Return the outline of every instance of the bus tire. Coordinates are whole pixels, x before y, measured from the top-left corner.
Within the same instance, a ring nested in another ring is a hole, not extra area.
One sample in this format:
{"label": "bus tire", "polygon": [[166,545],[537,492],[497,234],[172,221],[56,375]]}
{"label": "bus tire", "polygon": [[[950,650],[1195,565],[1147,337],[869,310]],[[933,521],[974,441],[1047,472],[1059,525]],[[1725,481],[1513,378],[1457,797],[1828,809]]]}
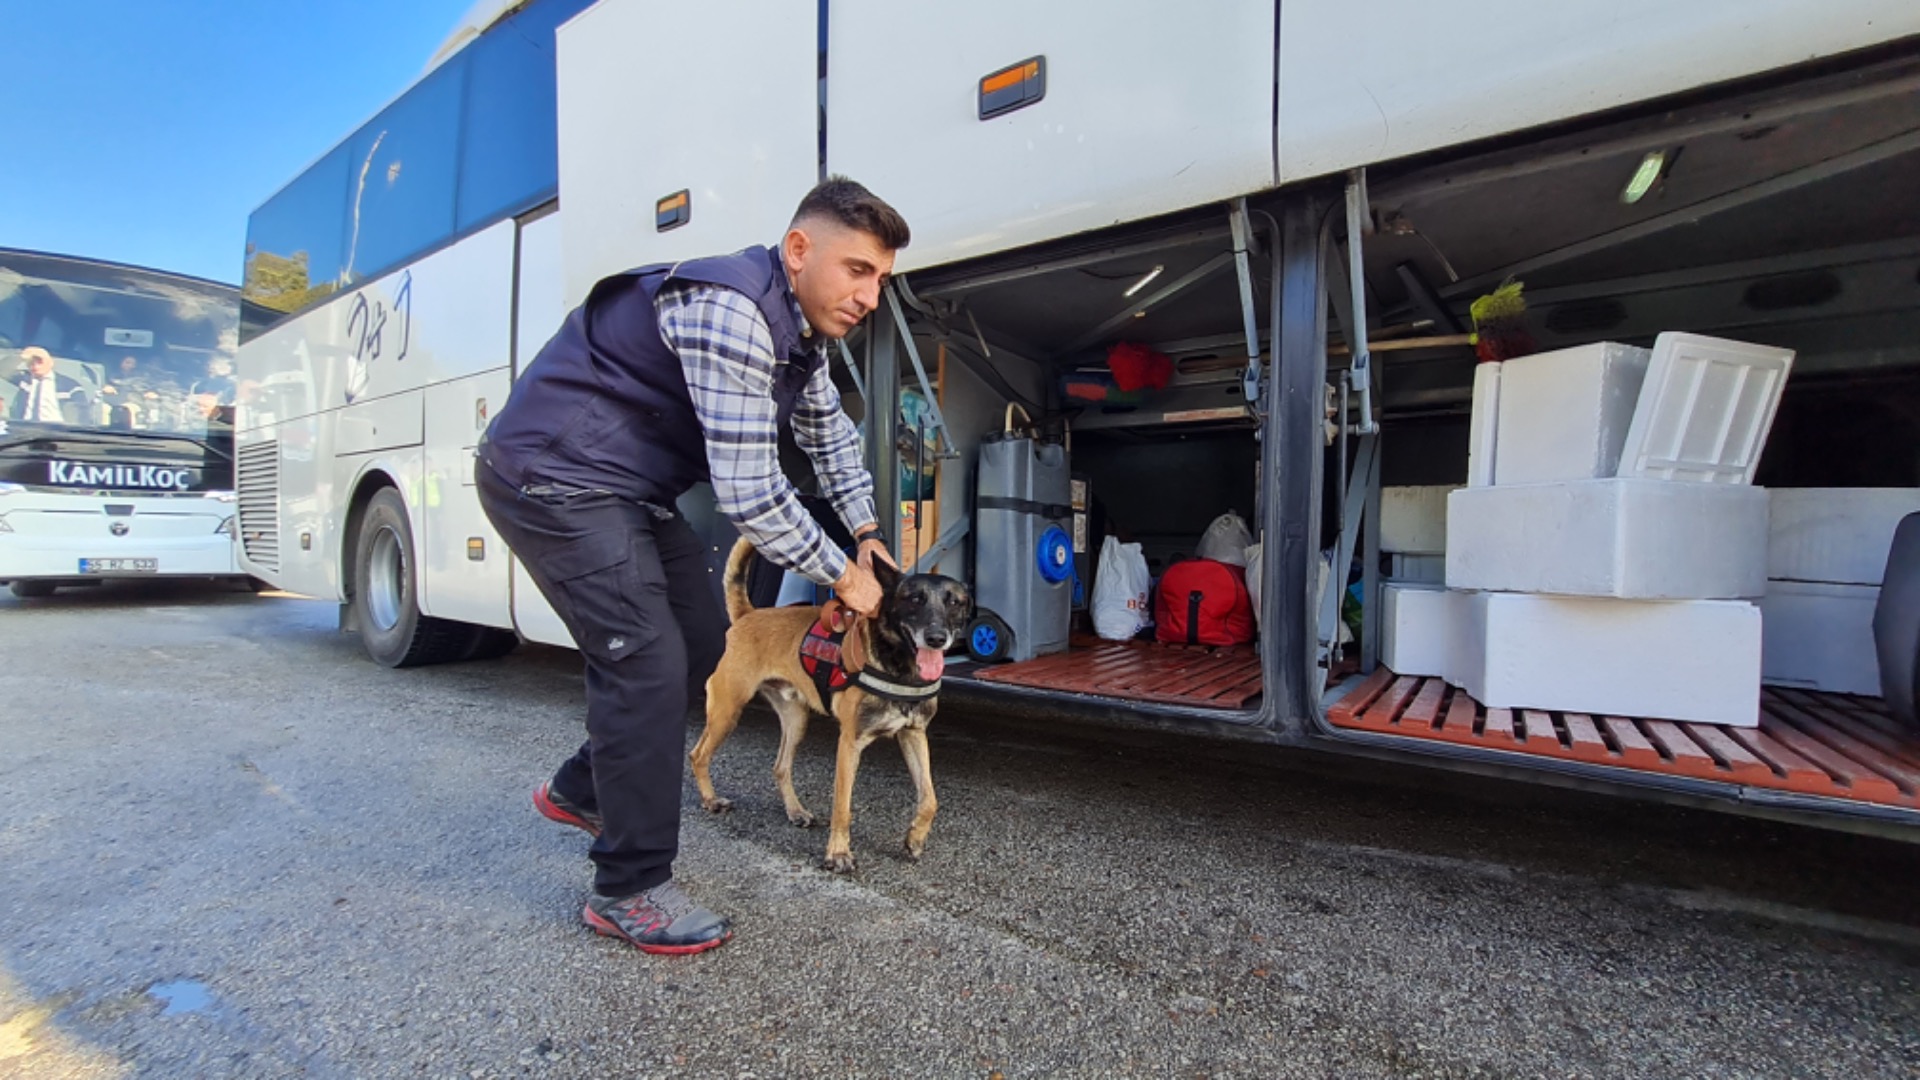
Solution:
{"label": "bus tire", "polygon": [[366,653],[376,662],[390,668],[417,666],[463,659],[475,629],[468,624],[424,616],[418,609],[416,550],[404,504],[396,489],[384,488],[374,495],[363,514],[356,544],[353,605],[355,620]]}
{"label": "bus tire", "polygon": [[14,580],[10,586],[11,591],[17,598],[43,598],[52,596],[58,586],[53,582],[40,580]]}
{"label": "bus tire", "polygon": [[506,656],[516,648],[521,640],[514,631],[474,625],[470,644],[462,658],[466,660],[491,660]]}

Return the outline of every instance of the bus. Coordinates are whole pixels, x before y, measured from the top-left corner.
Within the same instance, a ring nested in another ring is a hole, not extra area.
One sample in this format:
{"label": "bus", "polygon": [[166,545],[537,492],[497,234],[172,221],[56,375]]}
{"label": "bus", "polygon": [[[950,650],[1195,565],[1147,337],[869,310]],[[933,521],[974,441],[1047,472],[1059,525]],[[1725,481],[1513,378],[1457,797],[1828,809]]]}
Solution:
{"label": "bus", "polygon": [[[1920,500],[1920,9],[1904,0],[1708,0],[1688,5],[1243,1],[1194,10],[1141,0],[905,6],[876,0],[742,0],[691,8],[634,0],[537,0],[476,10],[414,84],[259,207],[249,222],[241,373],[264,391],[238,409],[241,567],[281,587],[335,599],[376,662],[396,666],[497,654],[519,641],[572,642],[485,520],[472,490],[473,447],[524,366],[598,278],[621,269],[774,243],[802,193],[829,173],[853,176],[901,210],[914,229],[880,309],[832,357],[904,563],[960,578],[993,602],[947,669],[949,703],[1288,745],[1899,835],[1920,835],[1920,732],[1861,675],[1895,526]],[[1130,547],[1160,583],[1226,514],[1246,523],[1258,638],[1233,646],[1098,638],[1088,621],[1108,540]],[[1511,572],[1588,558],[1598,578],[1470,587],[1453,529],[1491,521],[1484,544],[1516,543]],[[1621,472],[1633,375],[1670,435],[1725,421],[1652,478]],[[710,537],[716,580],[733,534],[698,488],[680,507]],[[1579,453],[1584,431],[1602,442],[1590,469],[1522,449],[1533,436]],[[995,487],[1037,473],[991,465],[1011,452],[1045,460],[1049,489]],[[1790,501],[1814,528],[1795,557],[1777,528]],[[1694,557],[1654,590],[1617,569]],[[1121,349],[1159,366],[1151,385],[1120,385]],[[1490,484],[1508,515],[1445,515]],[[1622,509],[1628,496],[1684,502],[1684,513]],[[1501,484],[1498,463],[1552,486]],[[1481,301],[1515,299],[1502,322]],[[1511,363],[1504,398],[1486,388]]]}
{"label": "bus", "polygon": [[46,597],[62,586],[98,585],[107,580],[154,577],[250,581],[237,564],[234,540],[233,412],[243,386],[234,376],[238,339],[238,290],[232,286],[179,274],[63,255],[0,249],[0,577],[18,597]]}

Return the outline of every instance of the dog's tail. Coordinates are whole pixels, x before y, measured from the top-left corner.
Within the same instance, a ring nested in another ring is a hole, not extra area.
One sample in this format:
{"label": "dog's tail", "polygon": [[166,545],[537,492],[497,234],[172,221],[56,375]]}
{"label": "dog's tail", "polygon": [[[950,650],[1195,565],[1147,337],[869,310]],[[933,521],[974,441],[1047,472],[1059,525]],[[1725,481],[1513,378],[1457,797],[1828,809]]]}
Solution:
{"label": "dog's tail", "polygon": [[740,538],[730,553],[723,580],[725,597],[728,616],[731,621],[737,621],[745,614],[756,609],[747,591],[747,575],[756,551],[752,544],[745,538]]}

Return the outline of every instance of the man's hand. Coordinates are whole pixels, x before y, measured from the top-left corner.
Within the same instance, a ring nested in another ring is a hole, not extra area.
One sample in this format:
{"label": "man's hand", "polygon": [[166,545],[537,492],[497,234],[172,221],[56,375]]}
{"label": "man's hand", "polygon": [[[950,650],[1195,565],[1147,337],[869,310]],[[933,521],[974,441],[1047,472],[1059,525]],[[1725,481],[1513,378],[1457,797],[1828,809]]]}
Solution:
{"label": "man's hand", "polygon": [[871,572],[861,565],[859,561],[849,561],[840,577],[832,586],[837,596],[847,608],[869,617],[876,615],[882,598],[882,589]]}

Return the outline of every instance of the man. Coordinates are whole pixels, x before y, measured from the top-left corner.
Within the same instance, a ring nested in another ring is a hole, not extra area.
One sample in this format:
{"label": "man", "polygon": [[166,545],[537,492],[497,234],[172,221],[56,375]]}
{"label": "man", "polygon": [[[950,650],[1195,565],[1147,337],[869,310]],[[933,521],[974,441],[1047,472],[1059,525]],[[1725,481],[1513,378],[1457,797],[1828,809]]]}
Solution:
{"label": "man", "polygon": [[46,349],[30,345],[19,354],[27,370],[15,379],[16,394],[9,410],[9,419],[62,424],[68,420],[62,408],[64,402],[72,401],[83,413],[89,398],[78,380],[56,373],[53,358]]}
{"label": "man", "polygon": [[[671,879],[678,836],[687,707],[691,690],[704,684],[724,646],[723,615],[711,589],[705,544],[674,508],[677,498],[699,481],[711,480],[721,512],[772,562],[833,589],[849,607],[871,614],[881,598],[870,560],[887,557],[855,428],[843,412],[826,363],[825,342],[846,336],[873,308],[910,231],[899,213],[852,180],[835,176],[804,197],[781,244],[708,259],[632,270],[598,282],[524,373],[477,450],[476,483],[486,514],[572,633],[586,661],[588,742],[533,797],[541,814],[594,834],[595,883],[582,918],[593,929],[657,953],[690,953],[717,946],[731,936],[727,921],[692,902]],[[851,562],[801,506],[778,463],[778,434],[787,428],[814,465],[823,494],[859,545]]]}

